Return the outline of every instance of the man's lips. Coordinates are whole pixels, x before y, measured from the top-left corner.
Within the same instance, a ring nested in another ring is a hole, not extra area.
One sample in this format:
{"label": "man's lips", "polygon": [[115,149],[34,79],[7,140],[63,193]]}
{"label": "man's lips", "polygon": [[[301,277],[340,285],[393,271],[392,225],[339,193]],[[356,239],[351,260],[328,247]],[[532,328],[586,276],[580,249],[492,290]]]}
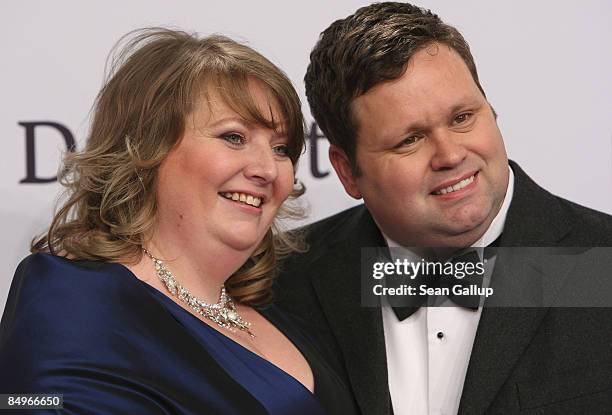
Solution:
{"label": "man's lips", "polygon": [[432,194],[437,196],[456,192],[465,188],[474,182],[479,172],[478,171],[474,171],[465,174],[457,178],[452,179],[444,182],[436,187],[431,193]]}

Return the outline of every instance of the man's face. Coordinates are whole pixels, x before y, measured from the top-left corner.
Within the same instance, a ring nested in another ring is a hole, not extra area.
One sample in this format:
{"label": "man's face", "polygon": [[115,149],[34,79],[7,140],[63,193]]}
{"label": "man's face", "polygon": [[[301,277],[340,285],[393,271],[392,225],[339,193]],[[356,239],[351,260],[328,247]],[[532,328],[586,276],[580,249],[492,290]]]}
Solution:
{"label": "man's face", "polygon": [[347,192],[356,199],[362,197],[377,223],[390,238],[404,246],[438,246],[461,247],[471,245],[483,235],[499,210],[504,198],[508,182],[508,163],[503,141],[490,105],[479,90],[463,60],[453,49],[441,44],[433,44],[413,55],[404,74],[398,79],[380,84],[353,101],[352,109],[358,132],[356,158],[362,174],[355,176],[343,152],[333,146],[330,150],[332,162]]}

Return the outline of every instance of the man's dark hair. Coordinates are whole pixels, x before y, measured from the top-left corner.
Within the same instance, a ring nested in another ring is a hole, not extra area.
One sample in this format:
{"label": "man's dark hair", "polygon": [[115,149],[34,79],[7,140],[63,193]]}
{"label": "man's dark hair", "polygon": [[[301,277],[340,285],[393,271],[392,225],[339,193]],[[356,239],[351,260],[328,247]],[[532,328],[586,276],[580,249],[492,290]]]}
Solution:
{"label": "man's dark hair", "polygon": [[469,46],[457,29],[444,23],[437,15],[428,10],[407,3],[385,2],[362,7],[349,17],[335,21],[322,33],[310,56],[310,62],[305,77],[306,94],[313,116],[330,142],[345,151],[355,174],[359,174],[359,168],[356,162],[356,140],[357,126],[351,114],[351,102],[381,82],[397,79],[405,72],[409,59],[417,52],[436,42],[452,47],[461,57],[469,69],[476,84],[484,96],[484,91],[479,82],[477,71]]}

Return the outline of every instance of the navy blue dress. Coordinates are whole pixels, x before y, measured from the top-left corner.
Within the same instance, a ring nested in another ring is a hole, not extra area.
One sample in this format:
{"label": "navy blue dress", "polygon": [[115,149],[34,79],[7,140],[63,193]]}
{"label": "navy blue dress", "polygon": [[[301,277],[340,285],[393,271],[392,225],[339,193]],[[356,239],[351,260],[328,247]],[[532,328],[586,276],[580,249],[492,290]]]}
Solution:
{"label": "navy blue dress", "polygon": [[[200,321],[163,294],[138,279],[121,264],[70,260],[45,254],[33,254],[21,262],[15,275],[0,327],[0,393],[63,393],[64,409],[59,413],[74,414],[224,414],[316,415],[356,413],[354,402],[347,388],[323,358],[318,347],[295,322],[273,307],[259,312],[292,341],[310,364],[315,380],[314,395],[289,374]],[[28,413],[47,413],[41,410]]]}

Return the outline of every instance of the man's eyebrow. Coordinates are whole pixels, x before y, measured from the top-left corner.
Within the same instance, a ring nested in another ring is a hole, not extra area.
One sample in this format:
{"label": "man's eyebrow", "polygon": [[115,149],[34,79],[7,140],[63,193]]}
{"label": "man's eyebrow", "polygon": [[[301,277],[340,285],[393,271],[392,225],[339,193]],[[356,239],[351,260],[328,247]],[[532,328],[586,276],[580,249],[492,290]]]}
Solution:
{"label": "man's eyebrow", "polygon": [[383,144],[392,141],[401,140],[405,139],[409,134],[424,130],[426,128],[423,123],[419,121],[410,122],[405,125],[401,128],[399,128],[395,131],[383,131],[378,138],[382,146],[387,144]]}
{"label": "man's eyebrow", "polygon": [[452,115],[459,111],[467,109],[476,109],[482,107],[482,103],[480,100],[473,98],[469,97],[467,98],[461,99],[458,103],[454,104],[450,109],[449,113]]}

